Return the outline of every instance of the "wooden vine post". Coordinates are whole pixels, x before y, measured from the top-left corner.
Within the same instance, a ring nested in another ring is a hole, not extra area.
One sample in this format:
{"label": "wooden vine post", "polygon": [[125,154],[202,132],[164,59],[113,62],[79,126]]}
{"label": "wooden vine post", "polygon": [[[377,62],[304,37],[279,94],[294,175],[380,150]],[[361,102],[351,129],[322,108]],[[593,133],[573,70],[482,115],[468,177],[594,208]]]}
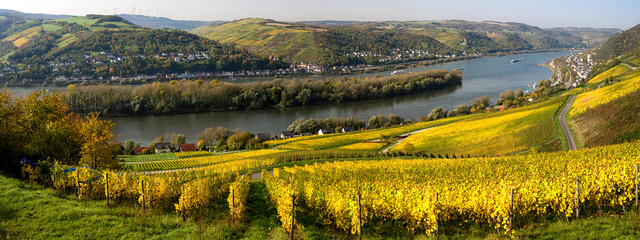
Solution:
{"label": "wooden vine post", "polygon": [[141,183],[142,185],[142,199],[143,211],[146,211],[145,196],[145,188],[144,181],[143,179]]}
{"label": "wooden vine post", "polygon": [[234,190],[236,189],[232,188],[231,192],[232,196],[232,210],[231,208],[232,216],[232,222],[235,222],[235,197]]}
{"label": "wooden vine post", "polygon": [[294,219],[295,213],[295,195],[292,195],[292,199],[291,216],[291,224],[290,239],[293,240],[294,240],[294,225],[295,217]]}
{"label": "wooden vine post", "polygon": [[[437,214],[436,214],[435,230],[436,234],[436,239],[440,239],[439,232],[439,228]],[[438,192],[435,192],[435,200],[436,210],[435,212],[437,213],[438,197]]]}
{"label": "wooden vine post", "polygon": [[362,239],[362,217],[361,200],[361,194],[359,191],[357,194],[358,213],[358,236],[360,240]]}
{"label": "wooden vine post", "polygon": [[636,192],[636,214],[638,214],[638,165],[636,162],[636,180],[634,186],[635,184]]}
{"label": "wooden vine post", "polygon": [[510,200],[509,217],[509,228],[510,230],[513,229],[513,211],[514,207],[513,200],[513,188],[511,185],[510,190]]}
{"label": "wooden vine post", "polygon": [[[184,202],[180,203],[181,213],[183,221],[183,222],[186,221],[186,216],[184,208],[184,203],[182,203]],[[184,183],[181,187],[181,190],[183,196],[184,194]]]}
{"label": "wooden vine post", "polygon": [[580,184],[579,175],[577,175],[576,182],[576,220],[579,220],[579,216],[580,206],[579,208],[580,201],[579,184]]}
{"label": "wooden vine post", "polygon": [[108,173],[105,173],[106,185],[106,189],[107,205],[111,204],[110,203],[109,192],[109,177]]}

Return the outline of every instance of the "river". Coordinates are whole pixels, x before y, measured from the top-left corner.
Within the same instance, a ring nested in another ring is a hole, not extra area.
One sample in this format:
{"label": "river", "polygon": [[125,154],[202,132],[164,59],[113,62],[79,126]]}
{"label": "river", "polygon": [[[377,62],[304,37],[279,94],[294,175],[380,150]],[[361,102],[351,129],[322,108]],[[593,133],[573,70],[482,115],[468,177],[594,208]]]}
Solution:
{"label": "river", "polygon": [[[296,107],[279,109],[202,113],[158,116],[112,118],[107,118],[116,124],[115,131],[119,141],[132,140],[145,146],[156,137],[173,132],[187,136],[187,142],[196,142],[198,134],[208,127],[217,126],[222,126],[233,129],[238,128],[256,133],[265,132],[275,135],[285,130],[290,123],[300,117],[311,118],[324,118],[334,116],[346,117],[353,116],[366,121],[373,115],[393,113],[414,120],[420,116],[426,116],[434,107],[442,107],[449,110],[461,103],[468,103],[471,99],[485,95],[489,95],[492,101],[496,100],[500,93],[508,89],[520,89],[533,91],[524,85],[536,83],[541,79],[550,78],[552,73],[548,68],[538,65],[551,59],[567,55],[572,52],[553,52],[549,53],[537,53],[521,54],[498,57],[488,57],[414,68],[405,69],[406,72],[421,71],[432,69],[463,69],[463,75],[462,86],[442,90],[384,99],[328,105]],[[390,75],[393,71],[349,75],[347,76],[359,76]],[[21,93],[28,92],[28,89],[13,89]],[[511,63],[511,59],[519,59],[523,58],[521,62]],[[244,82],[252,80],[237,80],[237,82]]]}

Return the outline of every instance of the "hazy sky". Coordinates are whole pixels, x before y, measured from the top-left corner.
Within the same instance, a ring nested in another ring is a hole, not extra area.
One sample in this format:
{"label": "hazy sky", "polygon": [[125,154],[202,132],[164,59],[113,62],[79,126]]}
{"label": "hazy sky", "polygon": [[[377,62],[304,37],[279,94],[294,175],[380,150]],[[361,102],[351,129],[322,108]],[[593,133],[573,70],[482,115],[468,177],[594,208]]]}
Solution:
{"label": "hazy sky", "polygon": [[476,21],[489,20],[519,22],[541,27],[610,27],[627,29],[640,23],[640,0],[634,0],[505,0],[370,0],[366,1],[344,0],[298,0],[294,1],[286,0],[103,0],[99,1],[91,0],[4,0],[0,7],[24,12],[81,15],[92,13],[100,14],[131,13],[185,20],[232,20],[250,17],[266,18],[283,21],[330,20],[380,21],[393,20],[432,20],[459,19]]}

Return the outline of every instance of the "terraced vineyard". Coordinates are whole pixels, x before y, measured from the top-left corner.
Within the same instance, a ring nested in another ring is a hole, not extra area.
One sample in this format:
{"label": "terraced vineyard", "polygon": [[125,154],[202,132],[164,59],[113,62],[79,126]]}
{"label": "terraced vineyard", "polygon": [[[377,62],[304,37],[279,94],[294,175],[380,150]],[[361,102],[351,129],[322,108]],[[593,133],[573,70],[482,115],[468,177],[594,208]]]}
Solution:
{"label": "terraced vineyard", "polygon": [[155,154],[151,154],[133,155],[120,155],[116,158],[124,160],[126,162],[145,162],[162,161],[173,160],[179,158],[173,153],[159,153]]}
{"label": "terraced vineyard", "polygon": [[615,78],[618,82],[611,85],[604,86],[599,89],[580,94],[576,99],[569,114],[572,118],[590,109],[626,95],[635,91],[640,90],[640,69],[635,71],[630,71]]}
{"label": "terraced vineyard", "polygon": [[399,151],[414,148],[416,151],[442,155],[449,154],[479,156],[483,155],[490,156],[511,154],[528,149],[546,142],[556,137],[553,118],[565,98],[558,98],[517,109],[496,113],[487,114],[481,117],[467,119],[436,127],[410,136],[391,151]]}
{"label": "terraced vineyard", "polygon": [[[267,149],[265,150],[249,151],[237,152],[225,154],[212,155],[210,154],[204,156],[183,158],[179,159],[172,153],[173,158],[168,160],[152,161],[125,165],[127,170],[136,172],[157,171],[179,169],[184,169],[208,166],[227,162],[236,161],[247,160],[280,152],[280,150],[271,150]],[[151,155],[135,155],[138,156],[152,156],[158,154],[153,154]],[[168,152],[166,156],[170,156]]]}
{"label": "terraced vineyard", "polygon": [[339,134],[317,135],[305,137],[289,138],[289,139],[269,141],[268,144],[274,146],[279,149],[298,150],[320,150],[333,148],[361,142],[392,137],[407,133],[432,127],[472,118],[479,116],[477,115],[468,115],[459,117],[449,118],[434,121],[411,124],[396,127],[376,129],[352,132],[344,134]]}

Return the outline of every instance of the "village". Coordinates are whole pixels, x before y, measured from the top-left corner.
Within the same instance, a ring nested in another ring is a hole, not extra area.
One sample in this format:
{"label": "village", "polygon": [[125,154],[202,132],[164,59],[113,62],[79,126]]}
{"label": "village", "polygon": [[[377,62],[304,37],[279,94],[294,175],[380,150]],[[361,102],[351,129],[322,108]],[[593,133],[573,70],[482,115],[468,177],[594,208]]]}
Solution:
{"label": "village", "polygon": [[[60,86],[81,83],[89,84],[93,81],[106,82],[116,81],[122,84],[131,83],[142,83],[152,81],[194,79],[202,79],[227,78],[233,80],[239,78],[289,76],[316,74],[336,74],[375,70],[381,67],[368,64],[361,64],[345,66],[324,67],[313,63],[305,62],[290,64],[288,68],[284,69],[205,72],[164,73],[142,74],[128,76],[112,75],[108,77],[84,74],[81,68],[88,65],[92,68],[97,69],[107,63],[117,63],[134,58],[142,59],[153,58],[157,60],[168,60],[174,62],[183,62],[207,60],[212,58],[206,53],[188,53],[174,52],[151,55],[138,55],[134,56],[124,55],[119,55],[109,52],[96,52],[77,55],[75,59],[61,58],[56,58],[48,64],[40,64],[37,68],[59,74],[52,79],[20,79],[20,74],[24,73],[24,68],[30,68],[30,65],[22,66],[15,64],[8,64],[0,67],[0,80],[7,80],[9,86],[23,86],[46,83],[50,80],[51,84]],[[396,49],[393,53],[388,56],[370,52],[354,52],[346,54],[349,56],[367,58],[376,56],[378,62],[389,64],[396,62],[400,64],[404,62],[425,60],[425,58],[434,59],[452,60],[458,57],[481,57],[482,53],[474,53],[468,54],[464,52],[461,56],[441,54],[434,54],[424,51],[412,49],[406,50]]]}

